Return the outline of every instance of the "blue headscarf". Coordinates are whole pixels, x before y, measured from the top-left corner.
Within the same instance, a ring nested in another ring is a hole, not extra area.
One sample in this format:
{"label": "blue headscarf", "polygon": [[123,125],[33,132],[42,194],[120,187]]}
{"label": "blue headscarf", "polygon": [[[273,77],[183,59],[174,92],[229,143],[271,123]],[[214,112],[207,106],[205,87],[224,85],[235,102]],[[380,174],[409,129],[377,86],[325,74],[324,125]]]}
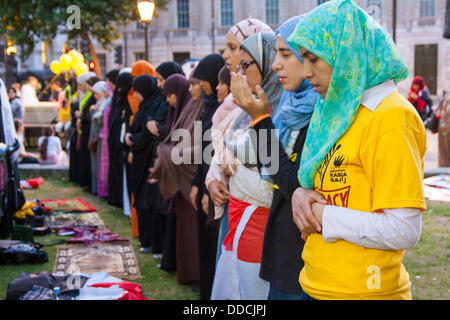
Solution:
{"label": "blue headscarf", "polygon": [[[278,107],[273,118],[273,122],[278,134],[278,138],[284,149],[286,149],[291,141],[293,132],[297,131],[305,127],[309,124],[318,96],[313,87],[308,80],[304,80],[301,86],[295,91],[284,91]],[[297,58],[299,60],[303,63],[303,59],[300,55],[299,50],[295,50],[288,42],[287,39],[295,29],[297,25],[303,18],[303,16],[297,16],[288,20],[276,31],[276,35],[282,38],[288,47]]]}

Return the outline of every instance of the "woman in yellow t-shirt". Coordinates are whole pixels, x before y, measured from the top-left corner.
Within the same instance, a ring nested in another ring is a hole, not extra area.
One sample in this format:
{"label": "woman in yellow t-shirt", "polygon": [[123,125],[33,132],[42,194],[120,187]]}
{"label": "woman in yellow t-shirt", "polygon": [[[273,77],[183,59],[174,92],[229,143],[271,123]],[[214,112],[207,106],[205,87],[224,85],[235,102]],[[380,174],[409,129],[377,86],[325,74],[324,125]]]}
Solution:
{"label": "woman in yellow t-shirt", "polygon": [[306,242],[302,255],[305,265],[299,277],[305,299],[411,299],[409,276],[402,264],[404,249],[413,247],[421,236],[421,214],[425,207],[422,185],[424,157],[426,149],[426,134],[421,120],[411,104],[397,92],[396,83],[407,78],[408,70],[392,40],[385,30],[351,0],[332,0],[318,7],[305,16],[287,41],[298,48],[304,60],[303,74],[311,83],[320,96],[313,114],[302,155],[299,172],[300,187],[292,197],[293,217]]}

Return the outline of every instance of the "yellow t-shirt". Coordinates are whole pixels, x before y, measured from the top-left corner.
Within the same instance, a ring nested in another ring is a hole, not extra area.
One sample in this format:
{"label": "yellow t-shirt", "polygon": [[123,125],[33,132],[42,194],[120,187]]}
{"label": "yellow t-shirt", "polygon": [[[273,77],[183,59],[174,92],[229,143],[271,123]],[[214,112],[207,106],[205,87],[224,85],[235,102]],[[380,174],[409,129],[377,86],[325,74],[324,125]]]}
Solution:
{"label": "yellow t-shirt", "polygon": [[[387,208],[426,208],[422,186],[424,159],[426,148],[426,138],[425,129],[421,120],[411,104],[396,91],[384,99],[374,112],[363,106],[360,107],[354,122],[346,133],[339,139],[322,164],[315,176],[315,189],[327,199],[328,204],[376,214]],[[303,290],[312,297],[318,299],[411,299],[409,275],[402,264],[404,250],[384,250],[367,248],[342,240],[330,243],[325,242],[321,234],[314,234],[309,236],[303,250],[302,256],[305,264],[299,278]]]}
{"label": "yellow t-shirt", "polygon": [[69,105],[66,109],[62,108],[59,111],[59,120],[62,122],[66,122],[70,121],[71,109]]}

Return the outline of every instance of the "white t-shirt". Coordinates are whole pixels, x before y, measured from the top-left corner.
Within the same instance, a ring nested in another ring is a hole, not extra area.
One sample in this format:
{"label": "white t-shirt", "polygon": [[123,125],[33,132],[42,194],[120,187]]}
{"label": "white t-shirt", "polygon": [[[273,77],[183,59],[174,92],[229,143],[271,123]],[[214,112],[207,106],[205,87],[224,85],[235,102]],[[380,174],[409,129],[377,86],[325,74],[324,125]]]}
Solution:
{"label": "white t-shirt", "polygon": [[[62,150],[61,142],[59,138],[55,136],[50,136],[49,138],[48,136],[47,153],[47,157],[54,157],[58,155]],[[38,143],[39,147],[40,147],[46,137],[42,136],[38,139]]]}
{"label": "white t-shirt", "polygon": [[26,84],[22,86],[21,90],[21,94],[22,102],[24,106],[31,105],[37,105],[39,102],[36,91],[31,85],[27,84]]}

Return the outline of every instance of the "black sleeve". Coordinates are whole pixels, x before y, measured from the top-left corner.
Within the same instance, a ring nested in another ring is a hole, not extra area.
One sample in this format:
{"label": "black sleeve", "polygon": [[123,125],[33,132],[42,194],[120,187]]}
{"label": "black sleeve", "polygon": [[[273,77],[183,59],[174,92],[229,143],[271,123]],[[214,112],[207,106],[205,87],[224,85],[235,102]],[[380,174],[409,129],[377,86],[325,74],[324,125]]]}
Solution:
{"label": "black sleeve", "polygon": [[202,164],[199,164],[197,167],[197,169],[193,178],[190,185],[195,186],[199,189],[201,188],[201,180]]}
{"label": "black sleeve", "polygon": [[[271,153],[272,147],[278,149],[278,159],[279,163],[278,170],[274,170],[274,174],[270,174],[272,178],[282,194],[285,198],[290,200],[294,192],[300,185],[297,177],[298,167],[301,151],[297,149],[304,147],[303,146],[306,130],[302,130],[293,149],[297,154],[295,163],[291,161],[278,139],[276,138],[273,124],[271,118],[267,118],[258,123],[254,128],[256,134],[251,135],[253,143],[257,146],[256,150],[257,150],[258,167],[260,171],[263,166],[270,167],[277,164],[270,160],[268,163],[262,163],[261,156],[262,154],[267,159],[271,159]],[[267,134],[263,135],[259,134],[264,130],[268,130]]]}

